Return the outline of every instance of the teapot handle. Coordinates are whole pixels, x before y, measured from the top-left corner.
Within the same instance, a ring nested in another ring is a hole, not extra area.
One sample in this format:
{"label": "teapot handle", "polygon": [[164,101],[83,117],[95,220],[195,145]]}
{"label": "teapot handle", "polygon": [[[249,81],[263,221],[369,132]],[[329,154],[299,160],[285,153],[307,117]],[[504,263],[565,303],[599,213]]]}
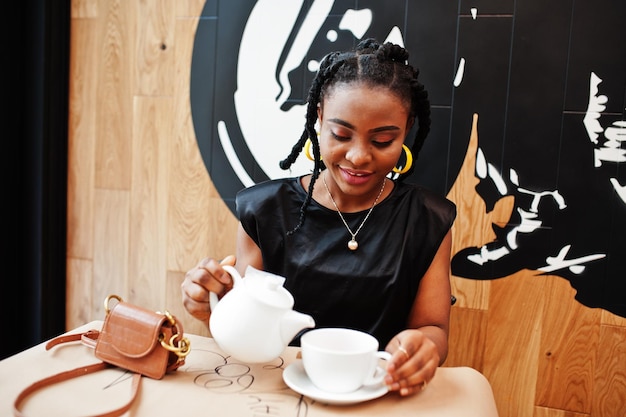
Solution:
{"label": "teapot handle", "polygon": [[[223,269],[229,273],[233,279],[233,289],[242,282],[242,278],[238,271],[233,266],[227,265],[223,265]],[[209,292],[209,299],[211,311],[213,311],[219,302],[218,295],[213,292]]]}

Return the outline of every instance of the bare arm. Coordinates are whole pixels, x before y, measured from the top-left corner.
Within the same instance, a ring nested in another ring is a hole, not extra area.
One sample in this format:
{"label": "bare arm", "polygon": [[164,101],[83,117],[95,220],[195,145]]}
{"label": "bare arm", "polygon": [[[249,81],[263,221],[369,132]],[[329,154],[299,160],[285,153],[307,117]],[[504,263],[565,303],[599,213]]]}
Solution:
{"label": "bare arm", "polygon": [[393,353],[393,357],[388,366],[388,383],[391,390],[398,390],[403,395],[408,395],[426,387],[427,382],[434,376],[437,367],[443,363],[448,353],[448,340],[449,322],[451,306],[450,263],[452,236],[450,230],[442,242],[432,262],[420,283],[408,322],[408,328],[394,337],[387,346],[387,350]]}
{"label": "bare arm", "polygon": [[446,360],[448,349],[448,337],[450,313],[451,309],[450,261],[452,237],[449,231],[441,244],[429,268],[421,281],[412,310],[408,325],[409,329],[419,329],[436,344],[440,359],[438,365],[442,364]]}

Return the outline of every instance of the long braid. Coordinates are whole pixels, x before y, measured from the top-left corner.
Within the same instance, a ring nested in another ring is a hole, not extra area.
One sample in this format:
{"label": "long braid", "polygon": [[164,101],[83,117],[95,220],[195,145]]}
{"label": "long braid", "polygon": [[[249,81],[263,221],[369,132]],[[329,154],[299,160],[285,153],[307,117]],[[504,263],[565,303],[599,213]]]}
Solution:
{"label": "long braid", "polygon": [[314,185],[319,176],[322,169],[325,168],[321,159],[321,154],[315,125],[317,121],[317,105],[321,102],[322,90],[327,80],[331,79],[343,62],[336,60],[340,54],[335,52],[327,55],[322,61],[316,76],[313,81],[308,93],[305,129],[296,145],[288,157],[280,163],[281,168],[288,169],[295,161],[302,149],[307,139],[311,140],[312,148],[314,159],[314,167],[308,189],[307,195],[300,209],[299,221],[295,228],[287,232],[288,236],[292,234],[300,228],[304,223],[307,208],[310,204],[312,197]]}
{"label": "long braid", "polygon": [[[315,128],[318,105],[323,103],[324,95],[329,93],[336,84],[360,82],[374,86],[383,86],[393,92],[406,103],[409,113],[409,117],[417,119],[418,127],[411,150],[416,160],[419,152],[430,129],[430,105],[427,92],[418,80],[419,71],[407,63],[409,54],[403,47],[390,43],[382,45],[373,39],[365,39],[359,43],[354,51],[329,53],[320,63],[320,67],[310,87],[307,99],[306,121],[304,131],[286,159],[280,162],[281,169],[289,169],[302,151],[307,139],[311,140],[314,159],[314,167],[307,195],[300,209],[299,222],[287,235],[292,234],[304,225],[307,209],[310,204],[315,183],[325,166],[321,160],[319,142]],[[401,181],[411,174],[414,169],[414,165],[410,171],[400,176],[397,180]]]}
{"label": "long braid", "polygon": [[281,169],[286,170],[290,168],[297,158],[305,144],[308,137],[306,129],[302,134],[300,138],[293,147],[288,157],[280,162],[279,165]]}

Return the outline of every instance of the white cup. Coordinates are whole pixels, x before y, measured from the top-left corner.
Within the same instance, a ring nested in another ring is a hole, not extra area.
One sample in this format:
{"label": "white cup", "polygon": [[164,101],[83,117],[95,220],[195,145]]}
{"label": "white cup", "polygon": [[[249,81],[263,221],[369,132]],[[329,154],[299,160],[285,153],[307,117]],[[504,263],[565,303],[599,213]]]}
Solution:
{"label": "white cup", "polygon": [[307,331],[301,338],[302,363],[307,376],[316,387],[324,391],[332,393],[346,393],[353,392],[364,386],[381,385],[387,372],[378,365],[380,359],[387,360],[391,359],[391,354],[385,351],[378,351],[379,344],[376,338],[365,332],[344,328],[321,328]]}

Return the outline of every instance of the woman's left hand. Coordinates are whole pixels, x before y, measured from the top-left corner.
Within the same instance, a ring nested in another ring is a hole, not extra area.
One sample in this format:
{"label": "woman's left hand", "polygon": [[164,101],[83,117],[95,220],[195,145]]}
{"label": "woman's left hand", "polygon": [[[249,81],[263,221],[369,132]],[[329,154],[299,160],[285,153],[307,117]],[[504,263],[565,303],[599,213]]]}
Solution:
{"label": "woman's left hand", "polygon": [[385,350],[393,354],[388,363],[385,382],[391,391],[397,391],[400,395],[405,396],[424,390],[433,377],[440,362],[440,356],[436,344],[421,331],[417,329],[409,329],[401,332],[390,341]]}

